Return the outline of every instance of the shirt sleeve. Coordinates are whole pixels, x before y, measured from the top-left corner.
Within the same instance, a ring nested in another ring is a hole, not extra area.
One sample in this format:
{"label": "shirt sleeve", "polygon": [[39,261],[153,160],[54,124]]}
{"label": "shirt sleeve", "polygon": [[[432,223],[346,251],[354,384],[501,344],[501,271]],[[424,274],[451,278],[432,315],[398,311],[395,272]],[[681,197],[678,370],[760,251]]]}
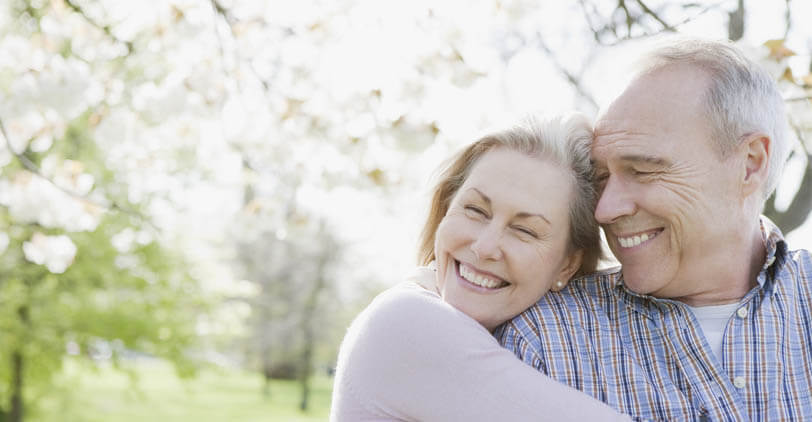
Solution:
{"label": "shirt sleeve", "polygon": [[524,364],[502,347],[488,331],[474,320],[444,302],[434,294],[416,286],[408,289],[401,287],[391,289],[380,296],[352,323],[340,350],[331,421],[364,420],[360,415],[367,415],[369,419],[390,419],[429,421],[555,420],[559,421],[604,420],[630,420],[606,405],[578,391],[555,381]]}

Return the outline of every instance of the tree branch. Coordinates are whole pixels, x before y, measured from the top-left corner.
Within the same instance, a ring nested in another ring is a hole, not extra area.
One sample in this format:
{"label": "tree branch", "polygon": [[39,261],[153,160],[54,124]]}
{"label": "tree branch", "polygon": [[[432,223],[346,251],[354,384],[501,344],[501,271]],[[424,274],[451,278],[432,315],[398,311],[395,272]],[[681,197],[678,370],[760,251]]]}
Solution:
{"label": "tree branch", "polygon": [[698,12],[694,15],[687,18],[673,25],[673,28],[678,28],[678,27],[688,23],[710,11],[719,7],[727,2],[727,0],[722,0],[707,6],[703,9]]}
{"label": "tree branch", "polygon": [[627,36],[631,36],[632,27],[635,21],[625,3],[625,0],[619,0],[617,9],[621,9],[625,14],[626,18],[627,32]]}
{"label": "tree branch", "polygon": [[[216,0],[210,0],[211,3],[216,15],[219,15],[228,27],[232,37],[236,38],[236,32],[234,28],[234,22],[235,20],[231,13]],[[270,90],[270,84],[256,72],[256,70],[253,66],[249,64],[248,68],[262,85],[266,93]],[[221,57],[224,63],[225,51],[219,32],[216,33],[219,42]]]}
{"label": "tree branch", "polygon": [[[646,33],[636,36],[631,36],[629,32],[626,37],[619,37],[616,30],[614,28],[614,21],[610,21],[600,29],[594,30],[595,33],[600,34],[606,31],[612,31],[616,38],[615,42],[603,42],[598,39],[598,43],[603,46],[616,46],[626,41],[646,38],[655,34]],[[725,0],[722,0],[707,6],[695,14],[686,18],[681,21],[669,26],[675,32],[679,27],[688,23],[710,11],[719,7],[729,1]]]}
{"label": "tree branch", "polygon": [[584,13],[584,17],[590,29],[593,34],[595,41],[599,44],[603,43],[600,38],[600,34],[598,30],[594,27],[592,22],[588,11],[586,5],[585,0],[579,0],[579,3]]}
{"label": "tree branch", "polygon": [[640,6],[645,13],[649,15],[662,25],[664,30],[671,32],[675,32],[675,28],[670,25],[661,18],[660,19],[659,15],[652,10],[641,0],[637,0],[638,5]]}
{"label": "tree branch", "polygon": [[599,106],[593,97],[583,87],[579,79],[568,70],[557,60],[555,55],[552,51],[546,44],[543,39],[541,33],[537,32],[536,35],[538,46],[550,57],[553,64],[561,74],[563,74],[568,81],[576,90],[579,95],[588,101],[591,106],[598,110]]}
{"label": "tree branch", "polygon": [[74,2],[74,0],[65,0],[65,2],[72,10],[78,14],[91,25],[102,31],[109,37],[113,40],[118,43],[124,44],[127,49],[128,54],[132,53],[133,49],[133,44],[129,41],[124,41],[120,39],[113,34],[112,29],[109,25],[104,25],[100,24],[89,17],[79,5]]}
{"label": "tree branch", "polygon": [[107,204],[99,202],[79,194],[74,191],[60,185],[42,173],[38,166],[24,155],[16,151],[12,148],[8,134],[6,131],[2,118],[0,118],[0,132],[5,140],[6,147],[13,156],[20,162],[24,169],[45,181],[60,191],[73,198],[87,204],[109,211],[117,211],[137,218],[142,221],[147,223],[151,228],[157,232],[159,231],[148,218],[137,212],[124,207],[113,201]]}

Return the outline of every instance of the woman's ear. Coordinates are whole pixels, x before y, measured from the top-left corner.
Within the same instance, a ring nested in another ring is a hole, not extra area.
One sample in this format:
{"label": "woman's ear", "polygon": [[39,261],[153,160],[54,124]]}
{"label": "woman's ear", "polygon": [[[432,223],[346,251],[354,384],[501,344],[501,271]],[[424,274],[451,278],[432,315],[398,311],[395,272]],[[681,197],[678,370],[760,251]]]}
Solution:
{"label": "woman's ear", "polygon": [[555,292],[562,290],[580,267],[583,257],[583,250],[579,249],[569,255],[565,260],[564,265],[559,272],[557,280],[555,280],[551,288]]}

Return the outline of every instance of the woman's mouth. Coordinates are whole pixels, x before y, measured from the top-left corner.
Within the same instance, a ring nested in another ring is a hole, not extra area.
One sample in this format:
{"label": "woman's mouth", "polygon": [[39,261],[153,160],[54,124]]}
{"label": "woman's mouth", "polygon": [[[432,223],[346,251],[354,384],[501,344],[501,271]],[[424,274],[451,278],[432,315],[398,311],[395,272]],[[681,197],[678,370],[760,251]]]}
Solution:
{"label": "woman's mouth", "polygon": [[487,289],[494,290],[508,286],[509,283],[495,276],[478,271],[474,268],[458,261],[455,261],[457,268],[458,275],[464,280],[476,286]]}

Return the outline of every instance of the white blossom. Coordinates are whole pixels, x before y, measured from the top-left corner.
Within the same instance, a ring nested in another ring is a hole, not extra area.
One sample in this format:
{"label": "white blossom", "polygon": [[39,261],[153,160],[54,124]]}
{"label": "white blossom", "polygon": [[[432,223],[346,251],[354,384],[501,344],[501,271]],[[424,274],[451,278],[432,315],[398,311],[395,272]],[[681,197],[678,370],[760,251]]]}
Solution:
{"label": "white blossom", "polygon": [[29,241],[23,242],[23,251],[26,259],[31,262],[40,265],[45,265],[50,272],[57,274],[61,274],[73,263],[77,250],[75,245],[67,235],[48,236],[36,231]]}
{"label": "white blossom", "polygon": [[[98,207],[67,193],[52,183],[56,183],[61,187],[80,195],[88,194],[93,185],[92,175],[81,173],[81,166],[76,161],[66,160],[62,166],[58,167],[51,181],[30,173],[18,173],[13,180],[0,179],[0,204],[8,207],[10,215],[17,221],[24,223],[36,223],[47,228],[60,228],[70,231],[87,231],[94,230],[99,222],[101,211]],[[44,167],[50,167],[50,163],[44,159]]]}
{"label": "white blossom", "polygon": [[125,253],[131,251],[135,241],[136,235],[134,230],[130,228],[125,228],[120,232],[115,235],[111,237],[111,243],[116,250],[121,253]]}

